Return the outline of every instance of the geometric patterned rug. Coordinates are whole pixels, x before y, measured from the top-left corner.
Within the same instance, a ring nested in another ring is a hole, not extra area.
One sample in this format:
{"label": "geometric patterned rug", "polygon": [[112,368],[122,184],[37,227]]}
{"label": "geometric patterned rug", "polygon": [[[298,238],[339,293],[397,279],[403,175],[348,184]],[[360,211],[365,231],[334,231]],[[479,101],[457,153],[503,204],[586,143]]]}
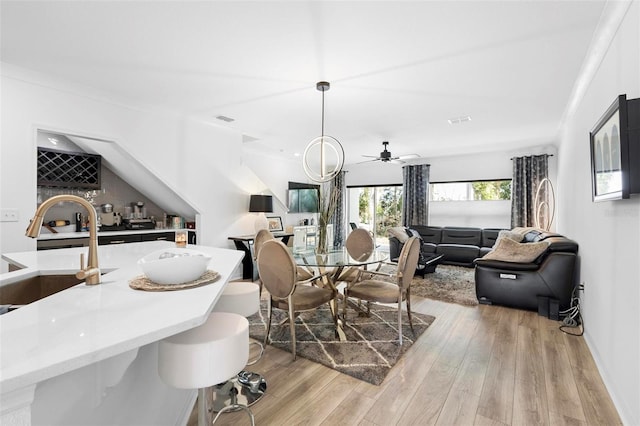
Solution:
{"label": "geometric patterned rug", "polygon": [[[343,327],[347,341],[340,341],[335,335],[330,311],[327,304],[316,310],[300,313],[295,322],[296,330],[297,355],[375,385],[381,384],[394,365],[429,326],[434,321],[435,317],[412,312],[415,336],[409,326],[407,313],[403,311],[402,329],[403,333],[403,346],[398,346],[397,315],[397,308],[371,304],[371,317],[359,316],[352,308],[348,309],[348,323]],[[279,325],[287,315],[284,311],[274,309],[270,334],[271,345],[291,353],[289,324]],[[266,301],[262,299],[260,311],[249,318],[251,337],[262,343],[266,326]]]}

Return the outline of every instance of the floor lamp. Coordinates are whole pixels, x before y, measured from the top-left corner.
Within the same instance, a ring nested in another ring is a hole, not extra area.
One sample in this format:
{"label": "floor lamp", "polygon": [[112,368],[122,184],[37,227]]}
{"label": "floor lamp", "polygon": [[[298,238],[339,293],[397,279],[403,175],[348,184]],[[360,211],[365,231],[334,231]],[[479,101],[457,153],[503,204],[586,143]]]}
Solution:
{"label": "floor lamp", "polygon": [[[549,231],[555,215],[555,194],[553,186],[551,182],[548,178],[544,178],[540,182],[537,189],[534,204],[535,218],[535,226],[546,231]],[[544,187],[544,194],[550,196],[545,200],[542,196],[542,191]]]}

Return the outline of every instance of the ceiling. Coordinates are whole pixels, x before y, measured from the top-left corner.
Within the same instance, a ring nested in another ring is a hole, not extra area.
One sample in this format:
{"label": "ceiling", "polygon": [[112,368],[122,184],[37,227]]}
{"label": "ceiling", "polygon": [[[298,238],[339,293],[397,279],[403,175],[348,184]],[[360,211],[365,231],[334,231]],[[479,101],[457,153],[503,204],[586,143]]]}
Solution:
{"label": "ceiling", "polygon": [[[555,143],[564,113],[606,3],[599,1],[417,1],[339,2],[303,1],[109,2],[1,1],[1,61],[45,73],[108,93],[110,97],[131,104],[168,109],[242,132],[245,150],[290,158],[302,152],[309,141],[320,135],[322,93],[316,90],[316,81],[329,80],[332,88],[325,93],[325,133],[339,139],[344,146],[347,165],[365,160],[362,155],[377,155],[386,139],[393,155],[417,154],[424,157],[498,150],[506,151]],[[472,120],[451,125],[447,119],[470,116]],[[221,115],[235,119],[230,124],[215,118]]]}

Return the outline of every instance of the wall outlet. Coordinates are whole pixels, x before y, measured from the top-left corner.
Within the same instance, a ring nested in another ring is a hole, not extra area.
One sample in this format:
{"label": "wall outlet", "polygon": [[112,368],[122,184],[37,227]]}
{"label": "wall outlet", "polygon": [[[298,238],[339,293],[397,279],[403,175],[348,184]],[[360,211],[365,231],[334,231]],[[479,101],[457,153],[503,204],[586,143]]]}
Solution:
{"label": "wall outlet", "polygon": [[17,222],[19,219],[18,209],[0,209],[0,222]]}

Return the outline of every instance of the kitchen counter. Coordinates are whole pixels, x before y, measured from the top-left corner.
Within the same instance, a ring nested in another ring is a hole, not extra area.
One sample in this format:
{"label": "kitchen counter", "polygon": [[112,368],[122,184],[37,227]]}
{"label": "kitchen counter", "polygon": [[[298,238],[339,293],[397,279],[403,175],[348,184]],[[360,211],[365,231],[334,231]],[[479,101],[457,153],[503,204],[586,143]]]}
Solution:
{"label": "kitchen counter", "polygon": [[[133,234],[148,234],[170,232],[174,232],[181,229],[165,228],[163,229],[147,229],[149,230],[141,229],[131,230],[109,231],[99,231],[97,236],[113,236]],[[81,232],[74,232],[42,233],[40,235],[37,239],[39,241],[43,241],[61,239],[88,238],[90,233],[86,230]],[[182,229],[192,232],[196,232],[196,229]]]}
{"label": "kitchen counter", "polygon": [[[164,241],[154,241],[113,246],[100,246],[98,250],[101,271],[106,272],[100,285],[88,286],[81,284],[0,316],[0,344],[2,348],[0,363],[0,386],[4,417],[10,400],[12,404],[16,392],[35,387],[34,411],[38,405],[42,412],[61,402],[39,402],[39,395],[45,398],[69,399],[67,395],[60,395],[59,384],[53,380],[115,357],[122,354],[132,353],[134,358],[138,350],[164,338],[202,324],[207,318],[234,270],[242,259],[242,253],[234,250],[191,245],[187,247],[207,253],[212,257],[208,268],[220,273],[222,278],[211,284],[186,290],[158,292],[132,290],[127,281],[142,273],[136,263],[144,254],[175,245]],[[74,273],[78,270],[80,253],[86,252],[86,248],[63,249],[2,254],[3,259],[24,269],[0,275],[0,286],[31,276]],[[152,347],[137,355],[149,375],[156,375],[155,359]],[[141,422],[148,421],[135,416],[126,421]],[[93,379],[95,371],[79,380]],[[90,384],[86,392],[97,392]],[[88,384],[74,383],[77,388]],[[113,415],[109,409],[102,415]],[[142,354],[150,358],[142,362]],[[113,378],[104,378],[110,385]],[[52,387],[59,390],[46,392]],[[78,412],[74,419],[82,418]],[[42,391],[37,390],[43,382]],[[103,366],[96,371],[105,371]]]}

